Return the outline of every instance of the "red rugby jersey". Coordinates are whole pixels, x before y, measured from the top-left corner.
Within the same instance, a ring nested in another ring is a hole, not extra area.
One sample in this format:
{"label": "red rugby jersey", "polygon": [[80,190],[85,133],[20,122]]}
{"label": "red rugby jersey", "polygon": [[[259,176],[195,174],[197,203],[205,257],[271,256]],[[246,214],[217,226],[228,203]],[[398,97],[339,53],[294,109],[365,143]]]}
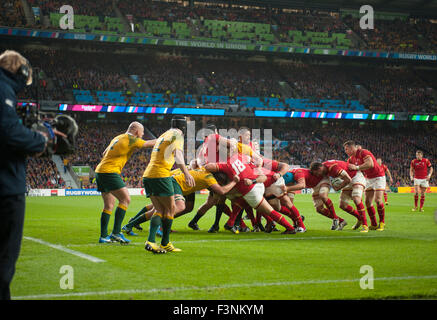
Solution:
{"label": "red rugby jersey", "polygon": [[254,171],[254,167],[248,163],[244,163],[243,159],[241,154],[236,154],[230,157],[226,163],[217,163],[218,169],[226,174],[231,181],[235,176],[239,176],[240,180],[235,187],[243,196],[249,192],[254,186],[254,184],[248,186],[243,183],[245,178],[252,180],[257,178],[258,174]]}
{"label": "red rugby jersey", "polygon": [[322,164],[328,168],[328,176],[332,177],[334,178],[339,176],[343,170],[347,172],[350,177],[352,178],[356,175],[357,171],[348,169],[348,163],[343,161],[335,160],[330,160],[323,162],[324,163]]}
{"label": "red rugby jersey", "polygon": [[305,180],[306,188],[314,188],[323,178],[324,177],[319,177],[312,175],[309,169],[303,168],[297,168],[291,170],[294,176],[294,180],[297,182],[299,179],[304,178]]}
{"label": "red rugby jersey", "polygon": [[278,162],[274,160],[264,158],[263,161],[263,166],[257,170],[260,170],[262,174],[266,175],[267,179],[264,183],[265,187],[269,187],[271,185],[276,182],[273,178],[273,176],[278,170],[279,166],[279,162]]}
{"label": "red rugby jersey", "polygon": [[428,174],[428,168],[431,167],[431,162],[426,158],[422,158],[422,160],[414,159],[411,162],[411,167],[413,168],[414,176],[415,179],[426,179]]}
{"label": "red rugby jersey", "polygon": [[362,170],[363,174],[369,179],[386,176],[385,175],[385,173],[382,167],[377,163],[376,159],[372,153],[366,149],[358,149],[355,155],[356,156],[352,156],[348,159],[348,163],[351,163],[357,165],[357,166],[363,164],[368,157],[370,157],[373,163],[373,168],[368,169],[366,170]]}

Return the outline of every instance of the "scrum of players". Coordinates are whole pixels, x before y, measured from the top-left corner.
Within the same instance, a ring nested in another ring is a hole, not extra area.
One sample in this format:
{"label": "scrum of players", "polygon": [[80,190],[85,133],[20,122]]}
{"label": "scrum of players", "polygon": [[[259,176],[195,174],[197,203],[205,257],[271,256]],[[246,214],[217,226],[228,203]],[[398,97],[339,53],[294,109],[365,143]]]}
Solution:
{"label": "scrum of players", "polygon": [[[343,145],[348,161],[334,160],[311,163],[310,168],[292,168],[286,163],[266,158],[260,154],[258,141],[251,139],[249,128],[240,128],[238,140],[221,136],[213,124],[208,125],[203,143],[198,150],[196,158],[186,165],[184,161],[184,137],[186,129],[186,117],[176,117],[172,119],[171,128],[154,141],[141,140],[145,129],[137,122],[131,124],[127,133],[113,140],[103,155],[102,164],[98,168],[97,186],[102,195],[104,206],[101,218],[101,230],[100,243],[119,242],[124,245],[130,242],[123,234],[136,235],[132,229],[142,230],[141,224],[150,220],[150,230],[144,249],[154,253],[179,252],[170,241],[172,220],[193,211],[196,192],[205,189],[210,190],[206,202],[199,207],[195,215],[188,225],[192,230],[200,230],[198,222],[212,207],[216,209],[215,220],[208,233],[219,232],[219,223],[223,213],[229,217],[223,228],[234,233],[245,232],[271,232],[283,228],[282,234],[293,234],[306,232],[304,219],[295,205],[295,193],[305,189],[312,189],[312,198],[316,212],[332,221],[331,230],[342,231],[347,224],[346,220],[338,216],[329,195],[331,187],[336,191],[341,191],[339,208],[356,218],[352,229],[365,233],[374,230],[381,231],[385,230],[386,172],[392,184],[392,177],[387,167],[369,151],[352,141],[346,141]],[[133,152],[140,147],[152,147],[151,157],[143,176],[144,191],[152,203],[146,206],[121,229],[121,223],[130,201],[127,189],[119,176],[123,167]],[[420,151],[411,165],[410,175],[416,186],[415,207],[417,211],[417,193],[421,193],[421,210],[423,206],[426,184],[433,172],[430,163]],[[113,232],[109,235],[106,227],[116,199],[120,200],[115,215]],[[251,222],[252,230],[244,223],[243,212]],[[156,235],[161,236],[161,245],[156,244]],[[123,138],[130,143],[113,143]],[[430,167],[430,174],[423,174]],[[231,207],[227,205],[226,200],[230,201]],[[369,217],[370,225],[367,220],[366,211]]]}

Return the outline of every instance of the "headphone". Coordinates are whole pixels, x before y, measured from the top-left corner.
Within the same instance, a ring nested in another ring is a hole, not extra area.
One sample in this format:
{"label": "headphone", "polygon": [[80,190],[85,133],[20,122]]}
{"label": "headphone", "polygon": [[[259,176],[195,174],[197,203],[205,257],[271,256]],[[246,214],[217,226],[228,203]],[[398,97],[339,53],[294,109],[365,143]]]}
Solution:
{"label": "headphone", "polygon": [[15,74],[15,79],[21,83],[23,83],[27,86],[27,82],[29,78],[30,74],[31,67],[30,62],[26,59],[25,58],[25,63],[20,66],[20,67]]}

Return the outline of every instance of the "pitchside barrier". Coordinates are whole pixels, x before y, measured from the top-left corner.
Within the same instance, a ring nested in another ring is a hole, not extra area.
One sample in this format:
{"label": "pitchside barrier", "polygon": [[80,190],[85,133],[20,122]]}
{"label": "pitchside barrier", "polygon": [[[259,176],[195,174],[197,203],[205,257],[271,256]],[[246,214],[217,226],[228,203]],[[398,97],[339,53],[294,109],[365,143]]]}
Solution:
{"label": "pitchside barrier", "polygon": [[[26,196],[35,197],[66,196],[98,196],[102,194],[95,189],[30,189]],[[406,193],[415,193],[414,187],[397,187],[391,188],[391,192]],[[128,188],[129,194],[132,196],[145,195],[143,188]],[[313,190],[309,188],[294,192],[297,194],[312,194]],[[437,187],[429,187],[426,192],[429,193],[437,193]],[[204,189],[197,193],[201,194],[208,194],[208,190]],[[333,193],[339,193],[331,189],[330,192]]]}
{"label": "pitchside barrier", "polygon": [[[99,196],[102,194],[96,189],[30,189],[26,196],[35,197],[66,196]],[[145,195],[144,188],[128,188],[128,191],[131,196]],[[294,193],[301,194],[299,193],[306,194],[312,194],[313,190],[311,189],[303,189]],[[203,194],[208,194],[209,192],[206,188],[196,193]],[[332,193],[336,191],[331,190]]]}

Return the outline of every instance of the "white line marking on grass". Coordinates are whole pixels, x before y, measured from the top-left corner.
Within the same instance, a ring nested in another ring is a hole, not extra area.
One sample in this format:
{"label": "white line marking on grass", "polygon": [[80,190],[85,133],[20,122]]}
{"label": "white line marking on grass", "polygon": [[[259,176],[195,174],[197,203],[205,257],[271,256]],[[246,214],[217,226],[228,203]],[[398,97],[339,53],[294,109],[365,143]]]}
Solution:
{"label": "white line marking on grass", "polygon": [[[265,238],[259,237],[261,238],[243,238],[236,236],[238,238],[232,239],[211,239],[189,240],[183,240],[179,241],[177,240],[171,242],[175,243],[194,243],[217,242],[237,242],[260,241],[272,241],[295,240],[316,240],[335,239],[333,240],[342,239],[365,238],[393,238],[389,236],[368,236],[341,236],[339,237],[335,236],[305,237],[296,237],[290,236],[292,237]],[[75,247],[98,246],[107,246],[112,244],[100,244],[95,243],[91,244],[67,244],[68,247]],[[144,245],[144,242],[130,242],[129,245]]]}
{"label": "white line marking on grass", "polygon": [[[359,278],[355,279],[340,279],[289,281],[273,282],[270,283],[266,282],[245,283],[228,284],[213,286],[206,286],[200,287],[196,286],[186,287],[160,288],[123,290],[100,291],[88,292],[83,292],[60,294],[44,294],[36,295],[18,296],[12,298],[15,300],[38,299],[47,299],[69,297],[75,297],[96,296],[116,294],[142,294],[149,293],[172,292],[203,290],[230,289],[235,288],[249,288],[256,287],[279,286],[309,285],[314,284],[346,283],[355,282],[358,282],[362,279]],[[411,276],[389,277],[385,277],[375,278],[374,281],[389,281],[412,280],[437,279],[437,275],[430,275],[426,276]]]}
{"label": "white line marking on grass", "polygon": [[106,262],[106,261],[81,252],[69,249],[61,245],[53,244],[40,239],[24,236],[23,238],[30,241],[36,242],[40,244],[45,245],[51,248],[62,251],[63,252],[71,254],[90,261],[95,263]]}

